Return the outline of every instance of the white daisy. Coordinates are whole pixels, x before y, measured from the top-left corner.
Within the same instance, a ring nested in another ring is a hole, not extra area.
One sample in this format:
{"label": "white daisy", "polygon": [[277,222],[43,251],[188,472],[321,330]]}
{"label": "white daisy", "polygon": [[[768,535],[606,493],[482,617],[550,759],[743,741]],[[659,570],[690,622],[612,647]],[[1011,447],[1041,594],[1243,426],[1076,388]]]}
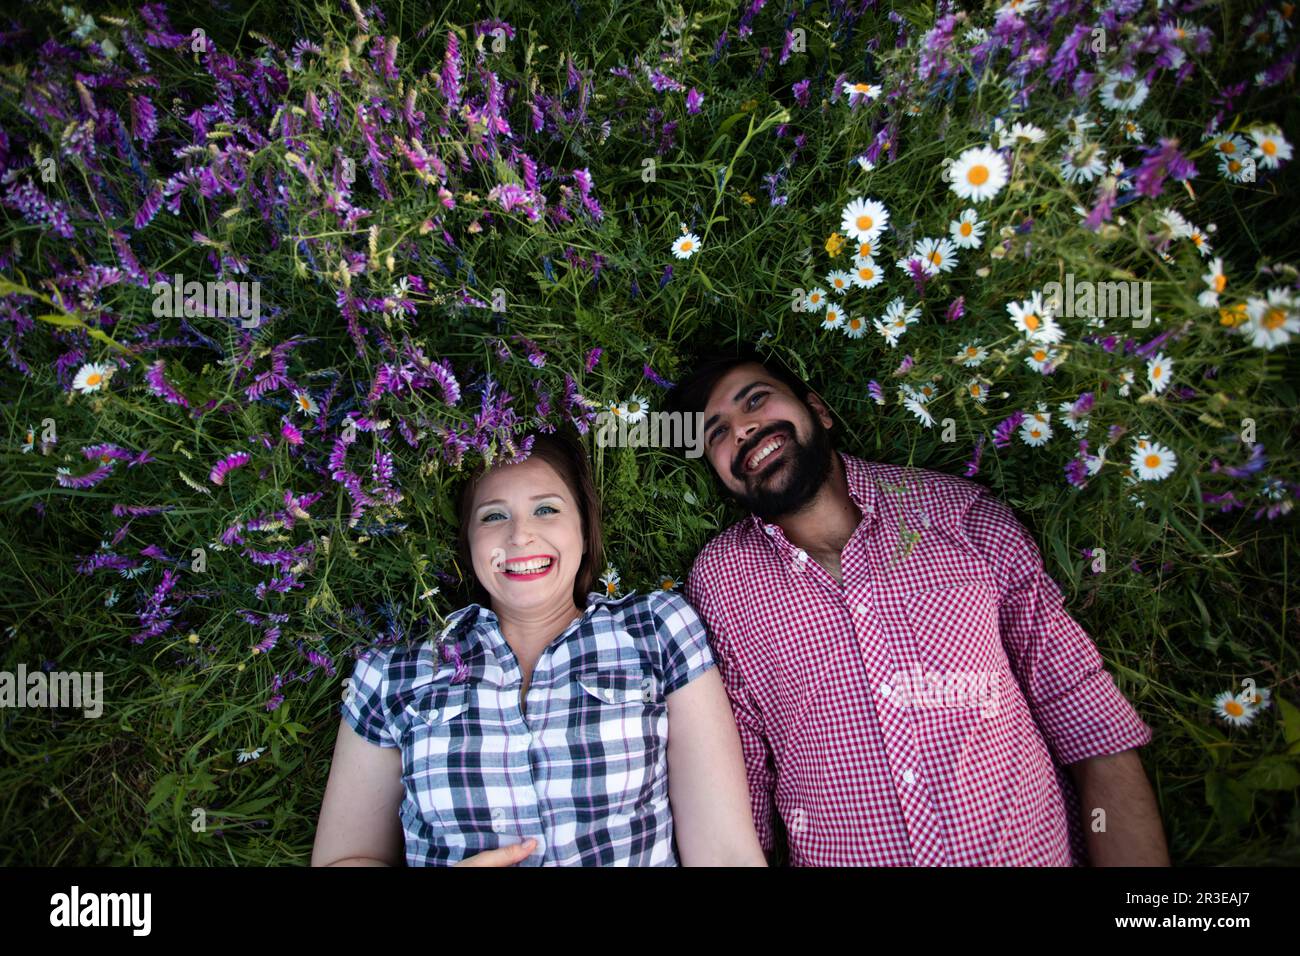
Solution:
{"label": "white daisy", "polygon": [[1235,156],[1220,155],[1218,159],[1219,171],[1222,176],[1232,182],[1239,182],[1254,181],[1254,159]]}
{"label": "white daisy", "polygon": [[1232,691],[1226,691],[1219,694],[1214,700],[1214,708],[1217,714],[1227,723],[1234,726],[1247,726],[1252,722],[1256,714],[1253,709],[1243,704]]}
{"label": "white daisy", "polygon": [[966,367],[976,367],[986,360],[988,353],[978,342],[973,342],[962,346],[957,359]]}
{"label": "white daisy", "polygon": [[819,287],[816,287],[808,292],[802,301],[803,311],[814,312],[819,312],[827,305],[827,291]]}
{"label": "white daisy", "polygon": [[1005,159],[997,152],[987,146],[965,149],[953,163],[951,169],[952,181],[950,187],[960,198],[977,202],[992,199],[1002,190],[1009,178],[1009,171]]}
{"label": "white daisy", "polygon": [[1177,465],[1177,457],[1171,449],[1143,437],[1136,440],[1130,459],[1130,467],[1139,480],[1162,480],[1170,475]]}
{"label": "white daisy", "polygon": [[841,328],[847,337],[854,339],[859,339],[866,333],[866,320],[860,316],[848,316]]}
{"label": "white daisy", "polygon": [[1222,259],[1216,257],[1210,264],[1210,271],[1201,277],[1208,287],[1198,295],[1198,304],[1206,308],[1213,308],[1219,306],[1219,297],[1226,288],[1227,277],[1223,269]]}
{"label": "white daisy", "polygon": [[965,388],[967,396],[978,404],[984,404],[988,396],[988,387],[977,379],[972,378],[967,381]]}
{"label": "white daisy", "polygon": [[26,439],[21,449],[23,453],[29,453],[33,450],[35,442],[35,435],[34,426],[29,424],[26,433]]}
{"label": "white daisy", "polygon": [[1085,463],[1085,467],[1089,476],[1094,476],[1100,471],[1105,462],[1105,455],[1109,445],[1103,445],[1099,447],[1096,455],[1086,454],[1084,458]]}
{"label": "white daisy", "polygon": [[855,261],[865,259],[874,259],[874,255],[878,249],[878,238],[865,238],[857,241],[857,247],[854,253],[854,257]]}
{"label": "white daisy", "polygon": [[599,579],[606,596],[612,597],[617,595],[621,580],[616,568],[612,565],[608,565],[604,573]]}
{"label": "white daisy", "polygon": [[115,371],[115,367],[108,364],[92,362],[82,365],[76,374],[72,386],[83,393],[87,393],[101,389]]}
{"label": "white daisy", "polygon": [[1128,141],[1140,144],[1144,143],[1145,137],[1145,133],[1141,125],[1131,118],[1126,117],[1122,122],[1122,128],[1124,136]]}
{"label": "white daisy", "polygon": [[976,210],[972,208],[967,208],[954,220],[950,222],[949,230],[952,241],[958,248],[976,248],[980,246],[984,235],[985,223],[979,220]]}
{"label": "white daisy", "polygon": [[1089,420],[1087,416],[1080,416],[1075,413],[1072,402],[1066,401],[1059,404],[1058,409],[1063,424],[1076,434],[1086,433],[1088,428]]}
{"label": "white daisy", "polygon": [[1064,130],[1070,139],[1077,142],[1095,125],[1087,113],[1073,114],[1062,121],[1059,127]]}
{"label": "white daisy", "polygon": [[849,101],[850,106],[854,106],[861,102],[868,102],[874,100],[882,94],[882,86],[863,82],[851,83],[845,82],[842,88]]}
{"label": "white daisy", "polygon": [[906,329],[906,323],[901,327],[882,318],[878,318],[873,321],[873,326],[877,332],[881,335],[892,348],[897,346],[898,340]]}
{"label": "white daisy", "polygon": [[1046,136],[1045,131],[1035,125],[1017,121],[1006,131],[1000,131],[998,142],[1000,147],[1017,146],[1035,144],[1042,142]]}
{"label": "white daisy", "polygon": [[1292,146],[1280,132],[1275,132],[1262,128],[1252,129],[1249,134],[1256,144],[1252,152],[1259,160],[1260,165],[1270,169],[1277,169],[1281,160],[1288,160],[1292,158]]}
{"label": "white daisy", "polygon": [[899,387],[900,399],[910,398],[921,404],[926,404],[939,394],[935,386],[927,382],[919,386],[903,385]]}
{"label": "white daisy", "polygon": [[1122,397],[1128,397],[1131,387],[1134,382],[1134,370],[1125,368],[1120,371],[1119,379],[1121,383],[1117,393]]}
{"label": "white daisy", "polygon": [[1158,394],[1168,387],[1174,362],[1162,353],[1157,353],[1147,362],[1147,373],[1151,394]]}
{"label": "white daisy", "polygon": [[648,406],[645,399],[641,396],[633,394],[624,406],[626,419],[631,425],[644,419],[648,410]]}
{"label": "white daisy", "polygon": [[849,202],[842,210],[841,231],[854,241],[873,240],[886,228],[889,218],[889,213],[883,204],[873,199],[858,197]]}
{"label": "white daisy", "polygon": [[1019,428],[1019,436],[1023,442],[1032,447],[1041,447],[1052,437],[1052,431],[1049,421],[1042,421],[1046,416],[1032,415],[1026,417]]}
{"label": "white daisy", "polygon": [[821,324],[823,329],[828,330],[836,329],[843,325],[845,321],[845,311],[838,306],[830,305],[827,308]]}
{"label": "white daisy", "polygon": [[1145,100],[1149,93],[1149,86],[1140,79],[1117,76],[1110,76],[1102,84],[1099,94],[1103,106],[1115,112],[1129,112],[1137,109]]}
{"label": "white daisy", "polygon": [[1199,254],[1203,257],[1208,256],[1211,251],[1211,246],[1208,240],[1206,233],[1198,227],[1193,226],[1191,232],[1188,238],[1196,248]]}
{"label": "white daisy", "polygon": [[879,266],[873,259],[855,259],[855,266],[852,274],[854,284],[860,288],[871,289],[883,282],[883,274]]}
{"label": "white daisy", "polygon": [[239,763],[244,763],[258,759],[265,751],[266,747],[260,747],[252,750],[242,749],[236,752],[236,758]]}
{"label": "white daisy", "polygon": [[1211,133],[1204,138],[1214,140],[1214,151],[1218,157],[1235,157],[1239,158],[1246,155],[1250,149],[1249,145],[1243,137],[1236,133],[1220,134]]}
{"label": "white daisy", "polygon": [[1016,329],[1025,335],[1030,342],[1051,344],[1059,342],[1064,338],[1064,332],[1054,319],[1050,310],[1044,303],[1040,292],[1035,291],[1028,300],[1007,303],[1006,307]]}
{"label": "white daisy", "polygon": [[933,274],[951,271],[957,264],[956,247],[952,240],[945,238],[934,238],[926,237],[917,241],[914,248],[914,255],[920,257],[925,268]]}
{"label": "white daisy", "polygon": [[934,423],[934,418],[924,405],[911,398],[907,398],[902,401],[902,405],[910,412],[927,428],[932,427]]}
{"label": "white daisy", "polygon": [[1176,210],[1170,208],[1159,210],[1156,215],[1157,219],[1174,239],[1190,237],[1193,228],[1186,218]]}
{"label": "white daisy", "polygon": [[697,235],[691,232],[686,232],[673,241],[672,248],[673,255],[679,259],[689,259],[699,248],[701,241]]}
{"label": "white daisy", "polygon": [[1286,345],[1294,334],[1300,334],[1300,317],[1296,311],[1296,302],[1285,287],[1275,287],[1268,291],[1266,300],[1251,296],[1247,301],[1247,321],[1239,327],[1242,333],[1250,337],[1252,345],[1271,351],[1279,345]]}
{"label": "white daisy", "polygon": [[1091,182],[1104,173],[1106,168],[1105,153],[1097,144],[1080,142],[1063,155],[1060,165],[1062,176],[1070,183],[1084,183]]}
{"label": "white daisy", "polygon": [[1244,690],[1236,695],[1238,701],[1246,708],[1257,711],[1267,710],[1271,704],[1271,689],[1255,687],[1253,693],[1249,690]]}
{"label": "white daisy", "polygon": [[840,270],[833,270],[826,275],[825,280],[831,291],[837,294],[842,295],[848,291],[854,284],[852,274],[846,271]]}
{"label": "white daisy", "polygon": [[299,390],[295,390],[293,394],[296,406],[304,415],[311,416],[318,414],[319,410],[317,405],[307,391]]}
{"label": "white daisy", "polygon": [[1043,374],[1049,373],[1054,367],[1056,360],[1059,356],[1059,352],[1046,345],[1031,345],[1028,353],[1025,358],[1025,362],[1036,371]]}

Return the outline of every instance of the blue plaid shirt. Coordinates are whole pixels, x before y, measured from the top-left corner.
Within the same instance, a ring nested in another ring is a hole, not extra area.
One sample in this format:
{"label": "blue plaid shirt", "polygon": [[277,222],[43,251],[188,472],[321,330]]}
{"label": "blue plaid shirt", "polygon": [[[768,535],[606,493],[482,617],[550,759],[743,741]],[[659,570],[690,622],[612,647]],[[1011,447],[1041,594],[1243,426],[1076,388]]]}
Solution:
{"label": "blue plaid shirt", "polygon": [[521,865],[678,865],[668,793],[667,758],[668,724],[666,696],[714,666],[705,628],[692,607],[676,592],[657,591],[613,600],[592,592],[587,610],[544,650],[533,672],[522,714],[519,703],[522,672],[493,612],[474,603],[451,616],[438,649],[431,640],[389,647],[357,659],[341,717],[366,739],[382,747],[401,747],[404,794],[400,809],[408,865],[448,865],[485,850],[536,838],[538,846]]}

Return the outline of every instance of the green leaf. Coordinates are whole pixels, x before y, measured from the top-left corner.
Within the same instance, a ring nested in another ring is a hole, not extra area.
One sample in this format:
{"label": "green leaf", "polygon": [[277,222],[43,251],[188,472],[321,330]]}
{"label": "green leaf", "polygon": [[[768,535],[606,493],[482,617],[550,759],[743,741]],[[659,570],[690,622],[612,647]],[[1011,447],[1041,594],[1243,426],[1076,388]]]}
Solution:
{"label": "green leaf", "polygon": [[1206,777],[1206,801],[1226,827],[1237,829],[1248,823],[1253,809],[1253,793],[1240,782],[1216,771]]}
{"label": "green leaf", "polygon": [[1285,739],[1288,744],[1300,743],[1300,708],[1279,697],[1278,703],[1282,718]]}
{"label": "green leaf", "polygon": [[1300,787],[1300,772],[1288,758],[1281,756],[1270,756],[1264,758],[1242,777],[1242,784],[1252,790],[1294,790]]}

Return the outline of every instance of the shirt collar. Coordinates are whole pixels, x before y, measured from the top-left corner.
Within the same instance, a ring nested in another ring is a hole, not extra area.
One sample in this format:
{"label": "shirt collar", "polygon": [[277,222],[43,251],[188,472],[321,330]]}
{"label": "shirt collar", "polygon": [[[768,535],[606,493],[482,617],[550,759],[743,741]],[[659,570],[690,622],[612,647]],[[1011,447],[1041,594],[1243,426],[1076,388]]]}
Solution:
{"label": "shirt collar", "polygon": [[[491,608],[475,603],[471,604],[451,614],[446,625],[440,633],[440,638],[453,641],[480,625],[499,627],[499,618]],[[587,596],[587,605],[581,616],[586,617],[602,607],[623,602],[637,593],[633,590],[619,597],[611,597],[596,591],[589,592]]]}

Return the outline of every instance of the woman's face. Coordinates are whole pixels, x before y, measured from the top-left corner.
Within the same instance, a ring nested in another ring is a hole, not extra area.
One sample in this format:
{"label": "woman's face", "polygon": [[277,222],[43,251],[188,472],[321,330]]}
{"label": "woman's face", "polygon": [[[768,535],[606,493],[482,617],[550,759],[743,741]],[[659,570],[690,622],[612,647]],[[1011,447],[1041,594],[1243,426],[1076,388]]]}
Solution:
{"label": "woman's face", "polygon": [[572,606],[575,579],[584,553],[582,523],[577,503],[565,482],[549,464],[534,456],[519,464],[503,465],[490,470],[477,486],[470,512],[469,544],[474,573],[491,598],[493,610],[517,613]]}

